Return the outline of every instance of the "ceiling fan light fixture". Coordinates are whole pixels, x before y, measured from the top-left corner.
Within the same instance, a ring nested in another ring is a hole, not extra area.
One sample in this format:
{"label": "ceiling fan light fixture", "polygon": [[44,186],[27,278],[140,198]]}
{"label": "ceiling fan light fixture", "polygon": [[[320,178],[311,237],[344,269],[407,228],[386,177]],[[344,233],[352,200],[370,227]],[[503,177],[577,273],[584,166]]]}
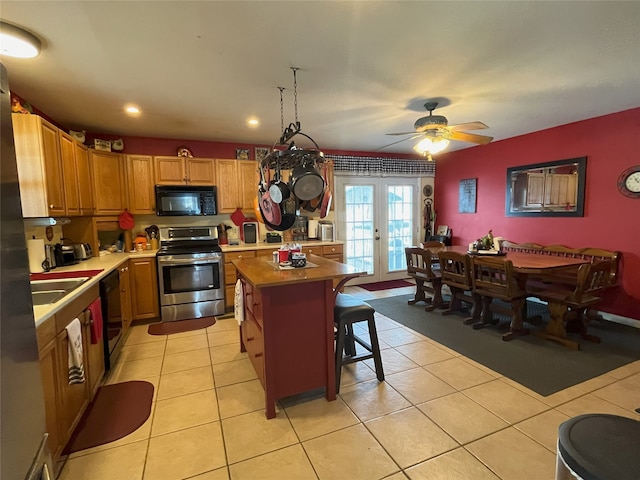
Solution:
{"label": "ceiling fan light fixture", "polygon": [[34,35],[21,28],[4,22],[0,22],[0,54],[18,58],[32,58],[39,55],[41,48],[41,41]]}
{"label": "ceiling fan light fixture", "polygon": [[413,147],[415,151],[423,155],[429,155],[438,153],[445,149],[449,144],[449,140],[441,137],[426,137],[418,143]]}

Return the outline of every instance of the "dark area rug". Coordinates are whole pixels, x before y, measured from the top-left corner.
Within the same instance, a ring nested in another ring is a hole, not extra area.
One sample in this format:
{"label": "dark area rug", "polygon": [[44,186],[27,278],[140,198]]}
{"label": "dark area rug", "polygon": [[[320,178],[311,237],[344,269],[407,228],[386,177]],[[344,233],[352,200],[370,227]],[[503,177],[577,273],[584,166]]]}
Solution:
{"label": "dark area rug", "polygon": [[[504,331],[496,327],[489,327],[479,330],[473,330],[472,325],[462,325],[462,315],[442,316],[439,311],[425,312],[423,303],[406,305],[412,294],[366,301],[380,313],[415,331],[432,339],[544,396],[549,395],[610,371],[634,361],[640,359],[640,329],[606,321],[592,321],[589,325],[589,333],[599,336],[603,341],[599,344],[583,340],[578,336],[574,337],[580,342],[581,350],[573,351],[555,342],[539,338],[534,335],[520,337],[508,342],[502,341],[501,336]],[[543,324],[536,326],[526,325],[532,328],[544,328],[544,322],[549,319],[546,305],[528,301],[529,315],[541,315]]]}
{"label": "dark area rug", "polygon": [[148,326],[148,333],[152,335],[167,335],[206,328],[215,324],[217,319],[214,317],[201,317],[203,318],[175,321],[171,321],[152,324]]}
{"label": "dark area rug", "polygon": [[361,284],[356,286],[364,289],[368,291],[376,291],[410,286],[414,286],[415,284],[405,280],[399,279],[401,280],[391,280],[387,281],[368,284]]}
{"label": "dark area rug", "polygon": [[149,416],[151,411],[154,388],[153,384],[143,381],[129,381],[121,383],[103,386],[99,388],[94,400],[81,419],[63,453],[68,454],[112,442],[129,435],[145,423]]}

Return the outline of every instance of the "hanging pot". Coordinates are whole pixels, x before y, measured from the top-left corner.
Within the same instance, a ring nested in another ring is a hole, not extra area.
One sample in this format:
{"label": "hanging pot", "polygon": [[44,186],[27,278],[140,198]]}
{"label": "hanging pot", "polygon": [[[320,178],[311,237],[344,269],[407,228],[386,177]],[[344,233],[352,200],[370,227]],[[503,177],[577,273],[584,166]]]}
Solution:
{"label": "hanging pot", "polygon": [[280,161],[277,164],[274,182],[269,186],[269,192],[271,197],[273,201],[280,204],[285,200],[289,198],[291,192],[288,185],[282,181],[281,172]]}
{"label": "hanging pot", "polygon": [[291,189],[294,195],[301,201],[310,200],[319,196],[322,192],[324,188],[324,181],[322,177],[314,166],[310,164],[302,164],[293,168],[291,175]]}

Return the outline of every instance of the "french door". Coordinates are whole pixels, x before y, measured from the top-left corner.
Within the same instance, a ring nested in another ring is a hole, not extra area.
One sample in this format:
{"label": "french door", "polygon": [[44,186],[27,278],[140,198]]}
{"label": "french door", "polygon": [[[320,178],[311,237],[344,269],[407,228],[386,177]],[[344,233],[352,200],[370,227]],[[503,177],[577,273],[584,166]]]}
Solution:
{"label": "french door", "polygon": [[369,283],[402,278],[406,278],[406,261],[404,251],[405,247],[416,245],[419,232],[419,178],[397,177],[364,177],[336,176],[336,221],[337,239],[345,242],[344,255],[346,263],[367,274],[351,281],[350,284]]}

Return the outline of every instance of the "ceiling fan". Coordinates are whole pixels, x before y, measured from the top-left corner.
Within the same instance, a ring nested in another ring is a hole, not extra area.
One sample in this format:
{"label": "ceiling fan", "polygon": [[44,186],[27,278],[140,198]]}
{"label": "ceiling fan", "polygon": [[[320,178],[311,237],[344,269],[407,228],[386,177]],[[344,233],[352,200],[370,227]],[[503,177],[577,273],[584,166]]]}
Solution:
{"label": "ceiling fan", "polygon": [[[425,155],[439,152],[448,145],[448,140],[455,140],[483,145],[492,141],[493,137],[464,132],[467,130],[476,130],[489,128],[483,123],[478,121],[453,125],[448,125],[448,119],[441,115],[433,115],[433,111],[438,106],[438,102],[428,102],[423,105],[430,115],[419,118],[414,124],[415,131],[409,132],[387,133],[387,135],[409,135],[411,136],[384,146],[383,148],[408,140],[424,137],[424,140],[418,143],[414,149],[420,153]],[[417,148],[422,144],[422,148]]]}

